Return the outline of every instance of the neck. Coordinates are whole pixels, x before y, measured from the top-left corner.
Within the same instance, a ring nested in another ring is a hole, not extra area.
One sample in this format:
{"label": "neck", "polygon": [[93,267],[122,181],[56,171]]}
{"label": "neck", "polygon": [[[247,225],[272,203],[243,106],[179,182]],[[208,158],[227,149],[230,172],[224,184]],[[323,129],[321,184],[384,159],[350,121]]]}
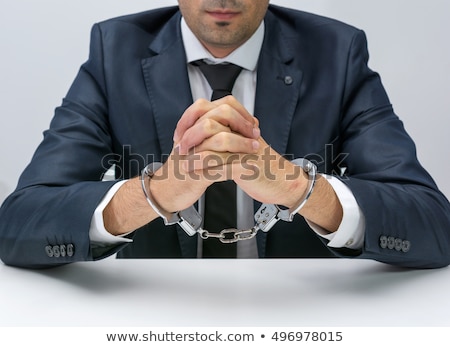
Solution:
{"label": "neck", "polygon": [[202,45],[209,51],[213,57],[221,59],[229,55],[239,47],[241,45],[231,46],[223,46],[209,45],[201,40]]}

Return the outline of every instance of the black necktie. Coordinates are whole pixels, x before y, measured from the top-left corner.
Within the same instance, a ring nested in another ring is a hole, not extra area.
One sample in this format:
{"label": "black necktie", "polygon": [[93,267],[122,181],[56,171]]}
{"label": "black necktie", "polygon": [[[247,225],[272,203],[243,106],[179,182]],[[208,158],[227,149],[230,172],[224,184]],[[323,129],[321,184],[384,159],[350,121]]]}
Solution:
{"label": "black necktie", "polygon": [[[219,232],[224,229],[229,228],[235,228],[237,223],[236,198],[236,184],[231,180],[223,182],[218,182],[211,185],[205,192],[205,204],[204,229],[213,232]],[[202,61],[196,61],[191,65],[198,66],[206,78],[213,91],[211,101],[216,100],[231,94],[235,81],[240,73],[242,68],[232,64],[225,64],[209,65]],[[236,258],[236,243],[228,244],[221,243],[218,239],[212,238],[203,241],[203,258]]]}

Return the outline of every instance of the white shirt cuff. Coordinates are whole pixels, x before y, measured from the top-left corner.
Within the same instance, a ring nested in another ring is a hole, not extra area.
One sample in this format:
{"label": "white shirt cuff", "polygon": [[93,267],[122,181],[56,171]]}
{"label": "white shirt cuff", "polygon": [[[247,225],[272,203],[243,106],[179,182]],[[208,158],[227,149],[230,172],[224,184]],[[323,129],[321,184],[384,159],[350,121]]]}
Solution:
{"label": "white shirt cuff", "polygon": [[89,233],[91,244],[100,245],[110,245],[122,243],[127,242],[131,242],[133,240],[123,237],[127,235],[115,236],[108,232],[104,226],[103,213],[104,210],[113,197],[122,185],[127,182],[125,179],[124,181],[120,181],[111,187],[98,206],[94,212],[91,222]]}
{"label": "white shirt cuff", "polygon": [[316,224],[307,221],[310,227],[320,236],[330,241],[328,247],[337,248],[362,249],[364,241],[365,223],[365,219],[363,213],[358,205],[354,196],[350,189],[341,181],[335,177],[327,175],[321,175],[326,178],[333,188],[340,202],[343,209],[343,218],[337,231],[333,233],[330,233]]}

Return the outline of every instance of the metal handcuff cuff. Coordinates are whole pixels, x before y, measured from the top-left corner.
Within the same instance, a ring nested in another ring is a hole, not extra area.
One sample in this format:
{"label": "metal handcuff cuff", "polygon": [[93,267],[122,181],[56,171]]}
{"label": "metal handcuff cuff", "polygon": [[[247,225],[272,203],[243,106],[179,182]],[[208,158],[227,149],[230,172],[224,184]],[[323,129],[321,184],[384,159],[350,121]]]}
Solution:
{"label": "metal handcuff cuff", "polygon": [[253,238],[259,230],[267,232],[280,220],[287,222],[292,222],[298,211],[305,205],[312,193],[315,185],[317,173],[317,167],[307,159],[301,158],[292,161],[292,163],[302,168],[308,175],[308,185],[306,193],[299,203],[295,208],[287,209],[283,209],[274,204],[262,204],[254,216],[255,224],[252,228],[241,230],[233,228],[223,230],[219,233],[212,233],[202,228],[202,218],[193,205],[182,211],[172,213],[163,210],[155,200],[147,189],[145,183],[146,176],[151,180],[154,174],[163,164],[158,162],[151,163],[142,170],[141,179],[142,189],[149,204],[153,209],[163,220],[165,225],[171,225],[178,224],[189,236],[193,236],[198,233],[204,239],[213,238],[217,238],[223,243],[232,243]]}

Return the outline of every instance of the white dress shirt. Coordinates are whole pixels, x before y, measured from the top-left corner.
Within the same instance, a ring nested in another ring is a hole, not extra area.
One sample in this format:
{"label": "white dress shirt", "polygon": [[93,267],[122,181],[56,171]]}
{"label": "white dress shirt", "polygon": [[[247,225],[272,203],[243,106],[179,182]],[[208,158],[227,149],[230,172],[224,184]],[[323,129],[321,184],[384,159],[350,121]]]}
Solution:
{"label": "white dress shirt", "polygon": [[[199,69],[188,63],[202,59],[214,64],[225,62],[232,63],[243,68],[235,83],[233,90],[233,95],[252,115],[254,110],[257,76],[256,72],[258,60],[264,37],[264,24],[263,22],[253,36],[245,43],[226,57],[222,59],[215,58],[209,53],[192,32],[183,19],[181,25],[183,42],[186,52],[188,72],[192,94],[194,101],[200,98],[210,99],[212,91],[206,79]],[[323,175],[332,186],[343,208],[343,218],[337,232],[330,233],[316,225],[308,222],[311,228],[319,235],[329,240],[328,247],[358,249],[362,248],[364,240],[365,219],[350,189],[338,179],[331,176]],[[126,181],[120,181],[113,186],[103,199],[95,211],[92,220],[89,235],[92,243],[105,245],[133,241],[123,237],[111,235],[105,228],[103,222],[103,210],[120,187]],[[237,197],[237,229],[251,228],[254,224],[253,213],[253,200],[246,194],[238,188]],[[237,258],[257,258],[257,253],[256,238],[238,243]],[[204,208],[202,198],[199,202],[199,211],[203,216]],[[201,254],[201,241],[199,237],[199,257]]]}

